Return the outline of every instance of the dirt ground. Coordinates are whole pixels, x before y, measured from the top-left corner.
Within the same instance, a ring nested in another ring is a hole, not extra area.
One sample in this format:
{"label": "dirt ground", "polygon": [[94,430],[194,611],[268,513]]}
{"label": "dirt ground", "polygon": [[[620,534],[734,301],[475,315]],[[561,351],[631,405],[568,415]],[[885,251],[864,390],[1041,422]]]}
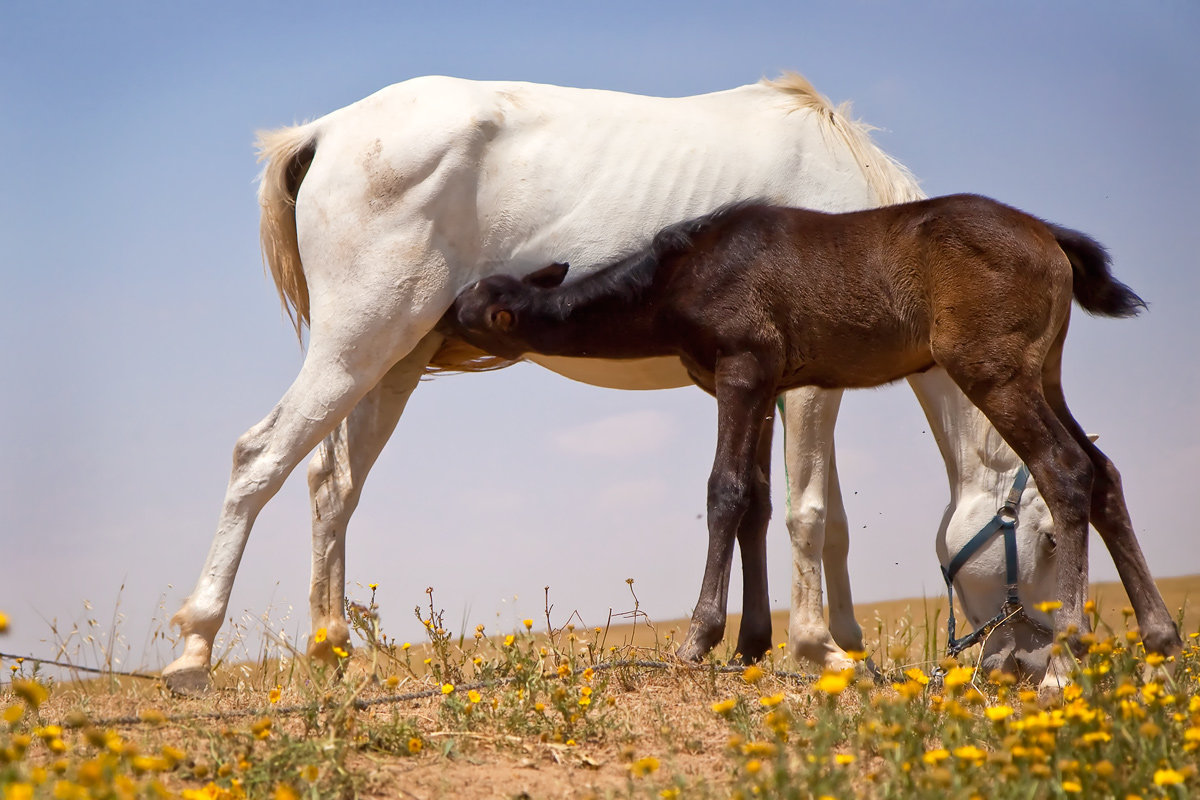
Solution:
{"label": "dirt ground", "polygon": [[[376,798],[535,798],[654,797],[647,781],[631,775],[630,764],[651,755],[662,763],[660,775],[682,776],[690,785],[702,779],[721,797],[720,787],[727,778],[730,725],[711,710],[713,702],[747,689],[737,672],[722,673],[677,667],[639,670],[635,677],[611,675],[604,693],[604,732],[578,744],[553,741],[547,735],[515,734],[501,727],[445,731],[438,696],[393,704],[375,705],[359,713],[358,726],[403,717],[420,729],[424,745],[417,755],[388,753],[361,748],[350,751],[345,766],[364,778],[358,796]],[[125,680],[82,684],[60,683],[42,713],[46,722],[64,721],[73,710],[83,709],[94,722],[143,715],[150,709],[168,717],[240,712],[267,707],[264,690],[229,684],[201,698],[181,699],[169,695],[158,683]],[[856,612],[869,641],[911,641],[908,659],[917,664],[932,626],[941,644],[945,638],[945,611],[937,598],[860,605]],[[252,717],[237,717],[152,726],[133,720],[112,723],[120,733],[149,751],[169,743],[191,753],[202,752],[225,727],[247,726]],[[1200,576],[1161,579],[1158,583],[1170,610],[1184,608],[1183,634],[1200,630]],[[761,685],[752,688],[762,694],[781,692],[801,707],[814,701],[807,681],[794,675],[812,669],[778,658]],[[678,637],[686,622],[672,622],[615,627],[607,635],[633,652],[658,644],[657,653],[668,653],[667,636]],[[1122,630],[1127,599],[1118,583],[1092,587],[1103,620]],[[786,639],[787,611],[773,614],[775,640]],[[298,715],[276,728],[300,737],[305,731]],[[377,695],[406,690],[403,686],[373,690]],[[889,657],[899,663],[902,655],[889,643]],[[730,636],[736,636],[738,617],[729,619]]]}

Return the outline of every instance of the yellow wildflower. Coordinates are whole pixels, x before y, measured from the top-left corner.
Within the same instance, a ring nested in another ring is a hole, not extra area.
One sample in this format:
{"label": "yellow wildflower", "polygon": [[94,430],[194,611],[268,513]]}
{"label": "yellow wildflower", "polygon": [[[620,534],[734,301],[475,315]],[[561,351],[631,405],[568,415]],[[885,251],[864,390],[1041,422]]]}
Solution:
{"label": "yellow wildflower", "polygon": [[835,763],[839,765],[848,765],[854,763],[856,760],[856,756],[849,753],[837,753],[834,758]]}
{"label": "yellow wildflower", "polygon": [[327,638],[328,633],[326,628],[322,627],[317,630],[313,636],[313,641],[318,644],[325,642]]}
{"label": "yellow wildflower", "polygon": [[473,704],[479,703],[482,699],[482,697],[478,691],[474,689],[468,690],[468,700]]}
{"label": "yellow wildflower", "polygon": [[422,740],[416,737],[413,737],[408,740],[407,747],[410,754],[416,754],[420,752],[423,746]]}
{"label": "yellow wildflower", "polygon": [[34,735],[48,742],[56,738],[62,737],[62,728],[57,725],[49,725],[34,729]]}
{"label": "yellow wildflower", "polygon": [[954,689],[971,682],[975,673],[974,667],[955,666],[948,671],[944,678],[944,686],[949,690]]}
{"label": "yellow wildflower", "polygon": [[186,800],[217,800],[229,794],[213,782],[209,782],[206,786],[200,789],[186,789],[182,791],[181,796]]}
{"label": "yellow wildflower", "polygon": [[515,638],[511,633],[505,637],[503,644],[505,647],[509,647],[513,645]]}
{"label": "yellow wildflower", "polygon": [[441,693],[444,695],[449,695],[455,691],[455,686],[450,683],[446,683],[441,686]]}
{"label": "yellow wildflower", "polygon": [[0,633],[8,632],[9,624],[9,618],[4,612],[0,612]]}
{"label": "yellow wildflower", "polygon": [[741,745],[741,750],[744,755],[760,757],[772,757],[776,755],[778,751],[778,747],[772,742],[762,741],[764,742],[753,741]]}
{"label": "yellow wildflower", "polygon": [[928,684],[930,682],[930,678],[918,667],[913,667],[905,671],[904,675],[911,680],[923,686]]}
{"label": "yellow wildflower", "polygon": [[281,686],[276,686],[270,690],[268,699],[271,704],[276,704],[280,701],[281,697]]}
{"label": "yellow wildflower", "polygon": [[759,702],[762,707],[771,708],[783,702],[784,698],[784,694],[783,692],[770,696],[766,696],[760,697]]}
{"label": "yellow wildflower", "polygon": [[764,718],[764,723],[775,733],[781,736],[785,734],[790,726],[790,719],[786,711],[777,710],[768,713]]}
{"label": "yellow wildflower", "polygon": [[24,706],[14,705],[6,707],[0,717],[5,723],[12,725],[18,722],[23,716],[25,711]]}
{"label": "yellow wildflower", "polygon": [[1061,784],[1061,788],[1066,793],[1079,793],[1083,790],[1081,784],[1075,781],[1065,780]]}
{"label": "yellow wildflower", "polygon": [[531,630],[533,625],[533,619],[524,619],[523,624],[526,630]]}
{"label": "yellow wildflower", "polygon": [[36,681],[18,679],[14,678],[11,684],[11,691],[26,702],[29,706],[35,709],[45,702],[49,695],[48,689]]}
{"label": "yellow wildflower", "polygon": [[986,757],[986,752],[973,745],[965,745],[955,749],[952,754],[959,760],[972,762],[977,764],[982,762]]}
{"label": "yellow wildflower", "polygon": [[262,717],[253,723],[250,727],[251,731],[259,740],[269,738],[273,722],[270,717]]}
{"label": "yellow wildflower", "polygon": [[995,722],[1000,722],[1012,715],[1014,712],[1013,708],[1007,705],[998,705],[986,708],[984,712],[988,719]]}
{"label": "yellow wildflower", "polygon": [[950,753],[945,749],[939,748],[927,752],[923,754],[922,759],[926,764],[932,765],[936,765],[950,757]]}
{"label": "yellow wildflower", "polygon": [[136,773],[153,772],[161,772],[170,769],[170,765],[165,758],[158,756],[135,756],[130,763]]}
{"label": "yellow wildflower", "polygon": [[1155,771],[1153,779],[1155,785],[1160,786],[1183,785],[1185,777],[1182,773],[1172,769],[1161,769]]}
{"label": "yellow wildflower", "polygon": [[754,684],[761,680],[764,675],[763,670],[757,665],[750,665],[741,673],[742,680],[748,684]]}
{"label": "yellow wildflower", "polygon": [[281,782],[277,784],[272,796],[274,800],[299,800],[299,796],[293,788],[287,784]]}
{"label": "yellow wildflower", "polygon": [[334,646],[331,651],[339,658],[343,659],[348,657],[349,653],[343,648],[339,646]]}
{"label": "yellow wildflower", "polygon": [[1034,604],[1034,608],[1043,613],[1049,613],[1062,608],[1062,601],[1051,600],[1037,603]]}
{"label": "yellow wildflower", "polygon": [[732,711],[736,706],[738,702],[736,698],[730,698],[714,703],[711,707],[712,711],[718,714],[725,715]]}
{"label": "yellow wildflower", "polygon": [[648,756],[637,760],[630,767],[630,772],[636,777],[646,776],[656,771],[660,765],[658,759],[652,756]]}
{"label": "yellow wildflower", "polygon": [[315,782],[319,776],[319,768],[314,764],[310,763],[301,768],[300,775],[302,779],[309,783]]}
{"label": "yellow wildflower", "polygon": [[838,672],[826,671],[822,676],[814,685],[817,690],[833,696],[837,696],[846,689],[854,673],[854,669],[849,669]]}
{"label": "yellow wildflower", "polygon": [[748,773],[753,775],[760,771],[762,765],[758,759],[753,759],[746,763],[745,769]]}

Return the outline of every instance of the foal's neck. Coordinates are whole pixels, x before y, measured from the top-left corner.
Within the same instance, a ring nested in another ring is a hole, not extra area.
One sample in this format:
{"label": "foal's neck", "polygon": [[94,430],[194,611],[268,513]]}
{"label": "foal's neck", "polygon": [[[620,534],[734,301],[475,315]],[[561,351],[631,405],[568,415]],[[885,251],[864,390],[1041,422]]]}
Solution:
{"label": "foal's neck", "polygon": [[654,301],[653,265],[641,264],[628,265],[622,263],[601,270],[571,283],[538,293],[521,333],[533,350],[547,355],[619,358],[642,358],[670,353],[656,332],[657,305]]}

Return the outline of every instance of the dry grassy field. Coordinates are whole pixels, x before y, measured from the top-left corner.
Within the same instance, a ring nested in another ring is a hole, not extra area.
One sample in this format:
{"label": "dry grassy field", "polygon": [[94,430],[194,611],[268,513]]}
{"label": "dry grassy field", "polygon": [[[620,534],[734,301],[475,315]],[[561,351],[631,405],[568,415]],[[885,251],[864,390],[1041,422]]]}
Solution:
{"label": "dry grassy field", "polygon": [[[428,641],[409,645],[387,639],[376,610],[359,608],[355,626],[365,640],[336,668],[268,649],[256,663],[222,666],[213,692],[201,698],[171,697],[157,682],[113,677],[79,681],[38,679],[30,663],[5,665],[13,680],[0,688],[0,797],[266,797],[495,798],[594,797],[996,798],[1007,797],[1184,797],[1200,791],[1196,768],[1200,746],[1200,613],[1196,601],[1200,576],[1160,580],[1169,608],[1180,609],[1186,650],[1174,665],[1149,663],[1127,625],[1126,600],[1119,584],[1094,585],[1096,632],[1073,686],[1054,703],[1029,688],[973,673],[970,650],[937,679],[945,613],[936,599],[862,605],[858,611],[880,679],[867,673],[818,675],[775,654],[758,668],[722,667],[728,644],[703,668],[673,664],[669,652],[685,623],[635,620],[602,628],[550,628],[542,619],[516,631],[447,630],[433,603],[426,612]],[[776,639],[785,638],[786,611],[775,616]]]}

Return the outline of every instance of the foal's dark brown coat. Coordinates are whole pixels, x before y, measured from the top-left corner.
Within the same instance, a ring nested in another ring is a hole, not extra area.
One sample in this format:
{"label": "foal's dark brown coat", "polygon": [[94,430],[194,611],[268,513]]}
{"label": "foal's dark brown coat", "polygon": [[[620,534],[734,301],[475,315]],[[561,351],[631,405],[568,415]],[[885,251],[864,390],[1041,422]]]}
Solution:
{"label": "foal's dark brown coat", "polygon": [[743,202],[665,229],[647,249],[562,287],[567,265],[552,265],[523,279],[494,275],[465,290],[444,318],[443,328],[494,354],[514,358],[526,352],[615,359],[678,356],[697,384],[718,398],[718,453],[709,484],[709,550],[702,590],[681,656],[697,659],[722,637],[734,537],[742,547],[746,597],[738,650],[756,659],[771,645],[763,538],[770,512],[766,478],[775,397],[783,390],[803,385],[831,388],[874,387],[939,364],[988,417],[1033,473],[1059,530],[1058,631],[1083,630],[1086,583],[1086,534],[1089,517],[1105,539],[1134,605],[1148,650],[1172,654],[1182,645],[1134,537],[1115,467],[1084,435],[1066,406],[1061,386],[1061,356],[1072,296],[1088,312],[1128,317],[1144,306],[1138,296],[1111,276],[1106,252],[1093,239],[982,197],[963,195],[840,215]]}

